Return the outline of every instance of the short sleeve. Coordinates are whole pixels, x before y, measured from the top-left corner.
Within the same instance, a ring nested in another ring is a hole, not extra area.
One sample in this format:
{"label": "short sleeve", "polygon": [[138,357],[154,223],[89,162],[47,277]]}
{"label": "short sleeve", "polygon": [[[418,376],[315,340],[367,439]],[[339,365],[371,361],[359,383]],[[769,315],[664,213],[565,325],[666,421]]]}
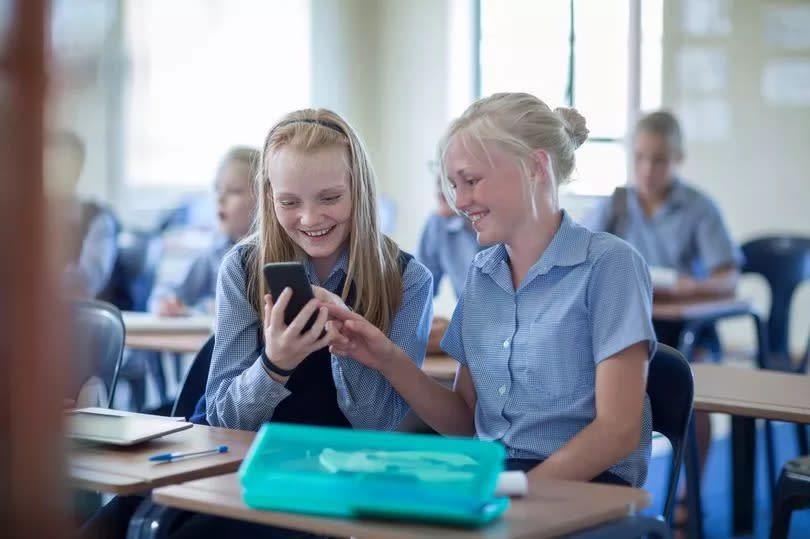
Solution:
{"label": "short sleeve", "polygon": [[595,364],[600,362],[637,343],[644,341],[648,341],[650,358],[655,351],[656,339],[652,323],[652,286],[648,267],[637,251],[624,241],[611,237],[609,246],[594,264],[588,285],[587,298]]}

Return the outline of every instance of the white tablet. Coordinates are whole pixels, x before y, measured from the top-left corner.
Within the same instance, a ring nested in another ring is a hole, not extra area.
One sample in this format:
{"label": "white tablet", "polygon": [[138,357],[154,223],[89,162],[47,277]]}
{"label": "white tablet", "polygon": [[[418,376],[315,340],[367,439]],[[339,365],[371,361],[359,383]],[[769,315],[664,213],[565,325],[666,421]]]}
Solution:
{"label": "white tablet", "polygon": [[78,409],[66,413],[66,435],[73,439],[117,445],[131,445],[190,428],[193,424],[159,416],[146,416],[142,414],[124,415],[111,410],[107,412],[99,409]]}

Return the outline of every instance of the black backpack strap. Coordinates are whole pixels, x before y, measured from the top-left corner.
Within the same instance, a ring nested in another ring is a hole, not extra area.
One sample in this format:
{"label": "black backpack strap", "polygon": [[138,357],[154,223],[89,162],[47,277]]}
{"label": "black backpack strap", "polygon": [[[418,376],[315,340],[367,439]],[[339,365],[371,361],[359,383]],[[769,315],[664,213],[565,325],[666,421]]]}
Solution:
{"label": "black backpack strap", "polygon": [[626,223],[628,210],[627,205],[627,201],[628,191],[626,187],[617,187],[611,196],[610,203],[610,212],[605,231],[617,235],[622,232]]}

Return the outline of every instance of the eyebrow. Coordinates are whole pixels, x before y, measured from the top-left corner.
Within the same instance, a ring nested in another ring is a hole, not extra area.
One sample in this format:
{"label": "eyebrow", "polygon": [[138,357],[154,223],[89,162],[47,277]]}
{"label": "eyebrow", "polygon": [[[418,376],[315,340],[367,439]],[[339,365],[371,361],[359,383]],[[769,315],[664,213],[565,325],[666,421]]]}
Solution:
{"label": "eyebrow", "polygon": [[[319,191],[315,196],[321,196],[331,194],[339,194],[345,192],[348,187],[341,185],[336,186],[328,187]],[[279,198],[282,197],[289,197],[298,198],[299,195],[292,193],[279,192],[281,193],[275,193],[275,197]]]}

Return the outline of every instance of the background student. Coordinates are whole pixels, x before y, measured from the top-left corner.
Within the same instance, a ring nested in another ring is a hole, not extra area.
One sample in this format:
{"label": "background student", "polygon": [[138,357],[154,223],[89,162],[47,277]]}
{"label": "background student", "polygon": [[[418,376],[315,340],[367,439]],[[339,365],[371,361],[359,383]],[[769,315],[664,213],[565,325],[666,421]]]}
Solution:
{"label": "background student", "polygon": [[444,188],[450,202],[472,222],[480,244],[492,246],[476,255],[441,347],[460,362],[452,391],[429,378],[359,314],[333,307],[329,310],[343,322],[331,347],[333,353],[348,354],[383,373],[426,423],[441,433],[497,440],[506,445],[510,468],[528,470],[539,476],[641,485],[646,476],[651,444],[651,410],[645,391],[647,364],[656,346],[651,320],[652,290],[647,265],[633,248],[613,235],[592,232],[574,222],[558,204],[557,188],[569,178],[575,162],[574,152],[588,136],[584,118],[572,109],[551,109],[536,97],[520,93],[497,94],[474,103],[450,126],[441,146]]}
{"label": "background student", "polygon": [[71,232],[63,236],[70,240],[60,254],[65,263],[63,271],[64,289],[73,296],[93,298],[103,296],[110,283],[117,255],[117,226],[115,218],[109,210],[93,202],[79,199],[76,190],[85,162],[85,145],[76,133],[66,130],[57,130],[48,134],[45,143],[45,174],[53,197],[54,207],[58,208],[61,219],[60,226],[65,226]]}
{"label": "background student", "polygon": [[[453,211],[446,202],[441,186],[441,181],[438,163],[431,162],[431,170],[436,178],[436,192],[437,210],[426,222],[421,235],[416,257],[431,272],[433,279],[433,296],[438,293],[441,280],[445,275],[449,278],[457,298],[461,295],[468,269],[473,258],[481,248],[477,241],[475,232],[467,220]],[[440,343],[450,321],[444,317],[434,316],[428,342],[428,353],[441,353]]]}
{"label": "background student", "polygon": [[219,166],[215,181],[217,212],[220,233],[212,246],[193,261],[178,284],[158,283],[149,301],[150,310],[164,316],[175,316],[188,314],[192,312],[213,314],[217,274],[223,258],[233,245],[249,233],[255,213],[256,197],[253,182],[253,177],[260,158],[259,150],[247,147],[234,147],[224,156]]}
{"label": "background student", "polygon": [[[677,275],[674,282],[655,287],[655,301],[686,301],[733,295],[739,278],[742,254],[732,239],[718,207],[708,196],[680,178],[679,169],[684,157],[682,132],[675,116],[665,110],[644,115],[636,125],[634,139],[635,186],[627,188],[618,188],[597,212],[589,225],[592,229],[610,232],[631,243],[651,266],[669,269]],[[710,351],[719,355],[720,345],[714,326],[703,328],[697,336],[695,358],[701,361]],[[695,421],[701,466],[705,463],[711,438],[708,414],[695,412]],[[654,325],[658,341],[677,347],[684,323],[669,321],[656,321]],[[684,515],[675,514],[676,521],[685,519]],[[684,513],[682,507],[676,513]]]}

